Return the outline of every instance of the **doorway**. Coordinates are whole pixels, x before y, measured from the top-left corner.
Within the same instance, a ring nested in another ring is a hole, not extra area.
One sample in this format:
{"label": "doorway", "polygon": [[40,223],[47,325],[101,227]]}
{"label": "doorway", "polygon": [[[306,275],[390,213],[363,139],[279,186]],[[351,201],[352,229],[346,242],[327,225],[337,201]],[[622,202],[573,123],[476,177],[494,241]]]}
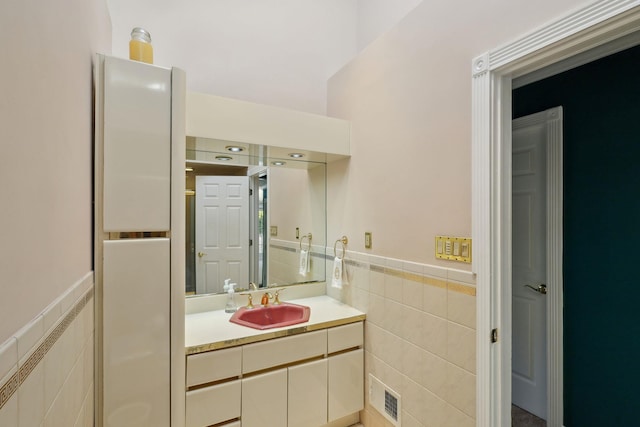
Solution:
{"label": "doorway", "polygon": [[[576,11],[520,39],[478,57],[473,62],[473,126],[472,130],[473,188],[473,235],[475,251],[473,270],[477,277],[477,351],[477,425],[484,427],[509,426],[511,422],[511,301],[509,293],[511,277],[511,144],[511,93],[513,80],[568,58],[575,58],[575,53],[588,51],[622,39],[637,29],[640,22],[640,7],[634,2],[598,2]],[[600,366],[593,358],[582,357],[591,363],[592,373]],[[562,426],[563,414],[556,414],[555,423],[548,425]],[[616,425],[615,420],[610,422],[600,425]],[[593,396],[603,397],[600,391]],[[594,425],[574,423],[566,425]],[[624,48],[614,48],[616,52]],[[602,57],[612,53],[608,51]]]}

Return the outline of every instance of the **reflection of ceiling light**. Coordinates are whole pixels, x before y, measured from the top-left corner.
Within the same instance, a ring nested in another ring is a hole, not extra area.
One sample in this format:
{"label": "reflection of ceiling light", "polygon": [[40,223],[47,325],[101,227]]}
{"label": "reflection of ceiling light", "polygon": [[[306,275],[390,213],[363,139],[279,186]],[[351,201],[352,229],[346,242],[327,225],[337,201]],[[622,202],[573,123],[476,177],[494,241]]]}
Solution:
{"label": "reflection of ceiling light", "polygon": [[226,149],[227,150],[231,152],[240,152],[244,151],[244,148],[239,146],[227,146]]}
{"label": "reflection of ceiling light", "polygon": [[214,158],[217,160],[224,161],[228,161],[232,160],[232,157],[223,155],[219,155]]}
{"label": "reflection of ceiling light", "polygon": [[193,172],[193,168],[191,167],[186,167],[185,170],[187,172]]}
{"label": "reflection of ceiling light", "polygon": [[273,161],[271,164],[275,166],[282,166],[286,164],[286,162],[282,161]]}
{"label": "reflection of ceiling light", "polygon": [[304,154],[300,153],[291,153],[290,152],[289,157],[294,158],[303,158],[304,156]]}

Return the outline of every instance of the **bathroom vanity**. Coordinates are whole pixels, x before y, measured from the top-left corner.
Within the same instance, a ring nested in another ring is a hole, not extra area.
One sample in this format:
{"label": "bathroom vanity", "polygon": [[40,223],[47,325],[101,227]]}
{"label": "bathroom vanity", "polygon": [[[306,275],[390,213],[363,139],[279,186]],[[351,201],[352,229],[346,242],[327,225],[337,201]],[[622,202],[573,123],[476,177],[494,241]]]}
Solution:
{"label": "bathroom vanity", "polygon": [[358,412],[364,407],[363,326],[365,314],[325,295],[289,301],[311,307],[310,321],[287,327],[259,330],[229,322],[230,314],[218,310],[186,315],[185,327],[186,359],[186,427],[216,426],[235,427],[273,426],[304,427],[322,426],[346,427],[359,421]]}

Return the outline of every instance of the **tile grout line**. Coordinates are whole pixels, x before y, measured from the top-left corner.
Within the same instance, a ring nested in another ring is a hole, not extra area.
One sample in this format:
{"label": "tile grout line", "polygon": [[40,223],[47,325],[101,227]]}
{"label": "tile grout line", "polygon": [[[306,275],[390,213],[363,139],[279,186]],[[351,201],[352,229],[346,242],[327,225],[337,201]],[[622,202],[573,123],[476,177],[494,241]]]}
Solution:
{"label": "tile grout line", "polygon": [[20,387],[20,385],[27,379],[29,375],[44,358],[48,352],[94,296],[94,289],[92,286],[70,311],[62,318],[51,332],[47,335],[39,346],[32,353],[23,364],[19,365],[17,370],[9,379],[5,384],[0,384],[0,411]]}

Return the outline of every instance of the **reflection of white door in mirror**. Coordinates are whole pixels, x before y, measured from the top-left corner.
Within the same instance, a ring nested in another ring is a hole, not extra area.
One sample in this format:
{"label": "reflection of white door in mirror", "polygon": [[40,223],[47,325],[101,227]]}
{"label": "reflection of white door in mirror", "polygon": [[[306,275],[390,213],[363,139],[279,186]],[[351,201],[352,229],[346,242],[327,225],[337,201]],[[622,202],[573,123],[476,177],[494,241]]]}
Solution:
{"label": "reflection of white door in mirror", "polygon": [[230,277],[232,283],[238,283],[241,288],[249,282],[249,234],[247,225],[249,221],[249,178],[245,176],[196,176],[196,183],[196,287],[196,293],[201,294],[222,292],[223,280]]}

